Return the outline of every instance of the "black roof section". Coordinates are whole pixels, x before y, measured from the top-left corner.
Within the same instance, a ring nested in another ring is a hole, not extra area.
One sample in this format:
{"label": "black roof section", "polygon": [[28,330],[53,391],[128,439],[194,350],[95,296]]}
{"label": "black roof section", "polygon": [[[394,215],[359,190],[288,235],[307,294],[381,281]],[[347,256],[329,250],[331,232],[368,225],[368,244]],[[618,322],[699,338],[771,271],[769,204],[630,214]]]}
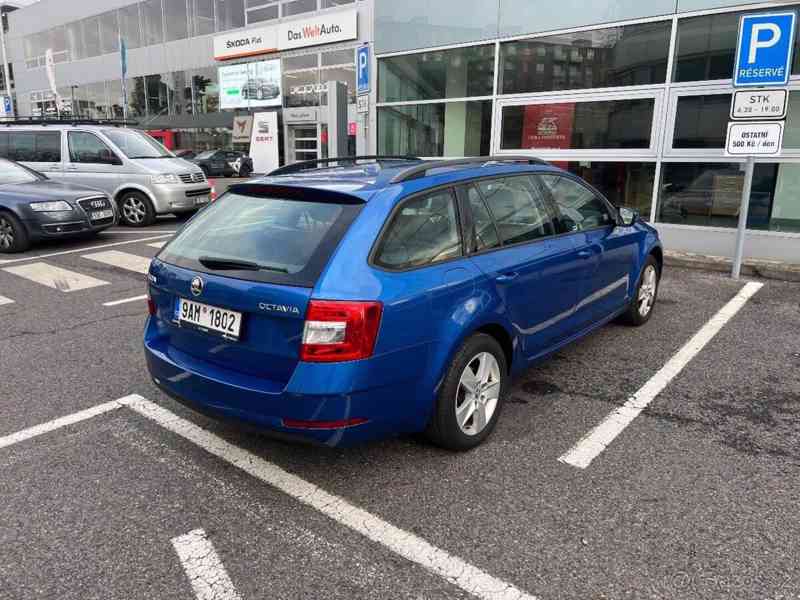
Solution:
{"label": "black roof section", "polygon": [[99,119],[79,118],[65,117],[61,118],[45,117],[21,117],[0,117],[0,125],[71,125],[75,126],[82,125],[115,126],[134,126],[139,123],[135,121],[116,119]]}
{"label": "black roof section", "polygon": [[336,167],[349,166],[355,166],[358,162],[369,161],[377,163],[381,167],[382,163],[401,162],[421,162],[424,160],[416,156],[404,155],[366,155],[364,156],[354,156],[316,159],[298,162],[283,166],[270,172],[267,176],[276,176],[294,174],[304,171],[312,170],[322,168],[328,168],[332,163],[336,163]]}
{"label": "black roof section", "polygon": [[391,179],[390,183],[399,183],[426,176],[430,171],[438,169],[447,169],[459,167],[470,167],[494,165],[509,163],[519,163],[531,165],[548,165],[546,161],[534,157],[526,156],[503,155],[499,156],[491,156],[475,157],[459,159],[442,159],[423,161],[419,165],[414,165],[402,170]]}

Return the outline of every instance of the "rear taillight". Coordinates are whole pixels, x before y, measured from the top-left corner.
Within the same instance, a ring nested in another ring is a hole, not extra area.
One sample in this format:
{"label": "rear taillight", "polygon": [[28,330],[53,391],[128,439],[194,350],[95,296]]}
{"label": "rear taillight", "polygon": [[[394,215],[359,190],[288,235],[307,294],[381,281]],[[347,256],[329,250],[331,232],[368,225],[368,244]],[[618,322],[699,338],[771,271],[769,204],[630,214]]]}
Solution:
{"label": "rear taillight", "polygon": [[300,355],[303,362],[334,362],[360,360],[372,356],[382,316],[382,304],[377,302],[326,301],[311,300],[308,306]]}
{"label": "rear taillight", "polygon": [[156,314],[156,305],[153,299],[148,295],[147,299],[148,311],[150,316],[155,316]]}

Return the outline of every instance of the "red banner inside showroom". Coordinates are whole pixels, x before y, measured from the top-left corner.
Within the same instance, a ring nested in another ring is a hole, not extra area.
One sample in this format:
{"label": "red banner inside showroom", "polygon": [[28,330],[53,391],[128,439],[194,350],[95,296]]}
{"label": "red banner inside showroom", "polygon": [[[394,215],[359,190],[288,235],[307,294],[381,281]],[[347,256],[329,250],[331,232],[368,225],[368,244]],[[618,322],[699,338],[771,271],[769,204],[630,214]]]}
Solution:
{"label": "red banner inside showroom", "polygon": [[[571,149],[575,110],[575,103],[559,103],[554,104],[526,105],[524,113],[522,147],[526,149]],[[567,164],[552,163],[565,168]]]}

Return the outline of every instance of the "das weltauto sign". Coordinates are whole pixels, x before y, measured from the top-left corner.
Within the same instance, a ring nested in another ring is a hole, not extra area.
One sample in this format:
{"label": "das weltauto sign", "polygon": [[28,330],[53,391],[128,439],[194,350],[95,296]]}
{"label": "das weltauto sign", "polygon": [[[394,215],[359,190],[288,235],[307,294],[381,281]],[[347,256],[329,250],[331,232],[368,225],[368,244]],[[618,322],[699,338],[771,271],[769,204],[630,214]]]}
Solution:
{"label": "das weltauto sign", "polygon": [[276,25],[252,28],[247,30],[220,35],[214,38],[214,58],[219,61],[311,46],[352,40],[358,38],[357,19],[358,15],[357,10],[345,10],[331,13],[315,17],[284,22]]}

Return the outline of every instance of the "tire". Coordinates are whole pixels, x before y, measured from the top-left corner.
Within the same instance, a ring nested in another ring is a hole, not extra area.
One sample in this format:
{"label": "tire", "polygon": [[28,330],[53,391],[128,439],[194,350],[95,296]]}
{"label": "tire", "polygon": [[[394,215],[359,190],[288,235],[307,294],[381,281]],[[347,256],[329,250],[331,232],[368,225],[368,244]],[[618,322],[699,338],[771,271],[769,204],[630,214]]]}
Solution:
{"label": "tire", "polygon": [[621,315],[620,320],[624,323],[633,326],[641,326],[648,322],[652,316],[657,298],[661,274],[658,263],[651,254],[647,259],[638,280],[636,291],[625,313]]}
{"label": "tire", "polygon": [[154,223],[156,217],[154,208],[149,198],[141,192],[133,191],[122,193],[118,200],[118,204],[120,217],[120,223],[132,227],[143,227],[148,226]]}
{"label": "tire", "polygon": [[0,253],[12,253],[23,252],[30,247],[30,240],[28,234],[23,225],[16,216],[9,212],[0,211]]}
{"label": "tire", "polygon": [[[505,354],[496,339],[486,334],[475,334],[465,341],[452,360],[436,400],[431,419],[425,432],[426,436],[432,443],[449,450],[464,451],[478,446],[492,433],[501,412],[504,396],[510,382]],[[476,377],[480,392],[476,402],[465,384]],[[481,368],[486,368],[482,377]],[[484,415],[481,420],[477,415]]]}

